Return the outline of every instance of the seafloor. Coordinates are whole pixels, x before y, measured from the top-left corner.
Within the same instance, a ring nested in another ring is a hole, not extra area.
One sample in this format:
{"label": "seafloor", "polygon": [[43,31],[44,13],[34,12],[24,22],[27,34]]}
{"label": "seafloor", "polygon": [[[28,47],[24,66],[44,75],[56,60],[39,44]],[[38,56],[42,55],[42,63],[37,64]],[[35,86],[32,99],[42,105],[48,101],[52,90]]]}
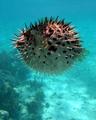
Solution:
{"label": "seafloor", "polygon": [[[6,2],[5,0],[0,0],[0,17],[1,15],[0,22],[0,120],[96,120],[96,14],[96,4],[95,0],[89,0],[85,1],[79,0],[78,1],[62,0],[50,0],[45,2],[44,0],[32,0],[26,1],[28,0],[15,1],[11,0]],[[58,15],[62,18],[66,18],[66,21],[72,21],[80,35],[80,37],[83,42],[83,47],[87,49],[87,54],[80,62],[76,62],[72,67],[72,68],[57,76],[47,75],[42,74],[35,71],[27,67],[18,56],[17,52],[11,44],[10,40],[15,32],[17,33],[18,28],[22,28],[25,22],[28,23],[33,22],[39,18],[46,16],[58,16]]]}

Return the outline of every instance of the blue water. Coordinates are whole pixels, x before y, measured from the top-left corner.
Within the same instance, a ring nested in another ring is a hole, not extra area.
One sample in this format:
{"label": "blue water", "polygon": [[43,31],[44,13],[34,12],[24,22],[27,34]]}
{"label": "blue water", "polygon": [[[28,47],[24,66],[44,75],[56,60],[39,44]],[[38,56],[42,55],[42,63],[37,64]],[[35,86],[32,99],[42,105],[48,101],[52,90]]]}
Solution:
{"label": "blue water", "polygon": [[[94,0],[45,0],[47,1],[41,0],[0,0],[0,120],[10,120],[8,119],[17,120],[96,120],[96,1]],[[75,64],[71,69],[66,71],[63,75],[55,76],[45,76],[35,72],[31,70],[24,64],[23,64],[21,60],[18,60],[14,54],[14,52],[10,39],[14,38],[14,33],[18,33],[18,29],[22,29],[25,23],[28,24],[31,22],[35,23],[34,22],[41,18],[46,17],[54,16],[53,17],[59,16],[60,19],[65,18],[66,21],[71,22],[76,28],[80,35],[81,40],[83,41],[83,45],[88,51],[88,53],[84,59],[80,62]],[[3,115],[4,110],[6,113]],[[5,99],[10,99],[8,100]]]}

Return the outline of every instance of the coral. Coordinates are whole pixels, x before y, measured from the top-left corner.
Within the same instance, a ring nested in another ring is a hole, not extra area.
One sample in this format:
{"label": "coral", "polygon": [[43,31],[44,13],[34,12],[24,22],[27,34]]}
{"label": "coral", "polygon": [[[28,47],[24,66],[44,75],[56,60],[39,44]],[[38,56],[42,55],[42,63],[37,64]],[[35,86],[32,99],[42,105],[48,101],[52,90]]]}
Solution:
{"label": "coral", "polygon": [[7,111],[1,110],[0,111],[0,120],[9,120],[9,113]]}
{"label": "coral", "polygon": [[42,120],[43,108],[44,100],[45,96],[42,90],[38,91],[37,91],[33,97],[33,98],[30,102],[26,103],[28,112],[30,115],[30,120]]}
{"label": "coral", "polygon": [[80,40],[78,36],[78,34],[70,24],[71,23],[67,23],[63,20],[58,20],[58,17],[55,19],[51,17],[49,20],[46,16],[44,19],[38,22],[34,25],[35,24],[31,24],[30,27],[28,27],[26,26],[17,37],[17,40],[15,40],[15,46],[18,50],[20,52],[21,56],[29,66],[33,68],[38,71],[48,73],[58,73],[62,72],[68,68],[70,67],[77,58],[81,58],[85,50],[82,46]]}
{"label": "coral", "polygon": [[20,97],[21,95],[20,100],[22,105],[20,106],[22,106],[21,111],[21,115],[20,120],[42,120],[43,109],[44,105],[43,107],[45,100],[45,95],[43,87],[44,87],[43,84],[44,86],[43,82],[39,81],[41,82],[34,80],[30,80],[30,81],[25,84],[27,85],[19,86],[19,88],[17,88],[19,93],[20,93]]}
{"label": "coral", "polygon": [[24,63],[20,61],[22,60],[16,58],[15,54],[17,54],[13,52],[13,51],[9,53],[5,51],[1,51],[0,54],[1,59],[0,60],[0,80],[3,81],[1,80],[6,81],[8,81],[9,82],[10,80],[10,84],[14,84],[15,86],[21,83],[21,78],[23,80],[22,83],[27,80],[29,72],[29,69],[23,64]]}
{"label": "coral", "polygon": [[[43,106],[44,98],[43,88],[43,84],[41,81],[31,80],[27,80],[29,75],[30,71],[20,60],[15,57],[14,58],[15,54],[14,52],[9,53],[5,51],[3,51],[0,53],[0,57],[3,59],[0,59],[0,110],[2,110],[0,113],[0,120],[7,120],[7,118],[3,118],[8,116],[8,120],[10,119],[15,120],[35,120],[39,119],[40,120],[42,119]],[[7,112],[4,112],[5,111]]]}
{"label": "coral", "polygon": [[0,109],[7,111],[8,111],[10,117],[14,119],[15,120],[15,119],[18,120],[20,110],[19,101],[19,97],[15,90],[8,82],[4,82],[1,86],[0,84]]}
{"label": "coral", "polygon": [[10,117],[15,120],[19,120],[20,110],[20,93],[17,93],[16,89],[22,82],[22,86],[27,79],[28,79],[29,71],[27,67],[22,63],[20,59],[17,59],[15,55],[17,53],[14,51],[9,52],[3,51],[1,51],[0,54],[1,59],[0,60],[0,109],[7,111],[8,111],[9,115],[9,117]]}

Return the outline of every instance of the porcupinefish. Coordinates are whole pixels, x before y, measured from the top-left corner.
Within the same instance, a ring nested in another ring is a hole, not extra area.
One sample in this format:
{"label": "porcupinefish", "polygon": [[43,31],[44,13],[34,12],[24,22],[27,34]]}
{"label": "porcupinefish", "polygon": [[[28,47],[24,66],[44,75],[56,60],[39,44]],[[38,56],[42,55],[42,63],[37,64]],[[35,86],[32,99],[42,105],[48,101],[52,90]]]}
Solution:
{"label": "porcupinefish", "polygon": [[31,23],[29,27],[26,26],[20,33],[15,42],[15,45],[19,52],[20,52],[21,56],[28,65],[32,68],[38,71],[48,73],[58,73],[63,72],[73,64],[76,59],[80,58],[84,52],[84,48],[82,47],[81,42],[78,36],[78,34],[70,24],[71,23],[66,23],[65,20],[58,20],[58,17],[54,19],[55,18],[50,17],[50,18],[45,17],[44,19],[39,21],[34,24]]}

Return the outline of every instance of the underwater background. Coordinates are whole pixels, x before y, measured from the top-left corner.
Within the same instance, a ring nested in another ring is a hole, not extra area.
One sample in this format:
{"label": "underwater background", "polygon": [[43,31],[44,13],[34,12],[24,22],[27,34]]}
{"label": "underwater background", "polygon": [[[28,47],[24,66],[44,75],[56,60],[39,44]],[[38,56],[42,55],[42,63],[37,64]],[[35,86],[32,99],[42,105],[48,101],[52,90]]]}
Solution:
{"label": "underwater background", "polygon": [[[0,120],[96,120],[96,1],[94,0],[0,0]],[[65,18],[66,21],[71,22],[76,28],[80,35],[80,38],[83,42],[83,47],[88,50],[88,52],[81,62],[76,62],[72,68],[57,76],[56,75],[52,76],[42,74],[35,71],[31,69],[20,59],[18,57],[17,51],[15,50],[11,40],[14,36],[14,33],[18,33],[18,29],[22,29],[25,23],[30,25],[30,22],[34,22],[41,18],[45,17],[45,16],[49,17],[51,16],[55,17],[59,16],[60,19]]]}

